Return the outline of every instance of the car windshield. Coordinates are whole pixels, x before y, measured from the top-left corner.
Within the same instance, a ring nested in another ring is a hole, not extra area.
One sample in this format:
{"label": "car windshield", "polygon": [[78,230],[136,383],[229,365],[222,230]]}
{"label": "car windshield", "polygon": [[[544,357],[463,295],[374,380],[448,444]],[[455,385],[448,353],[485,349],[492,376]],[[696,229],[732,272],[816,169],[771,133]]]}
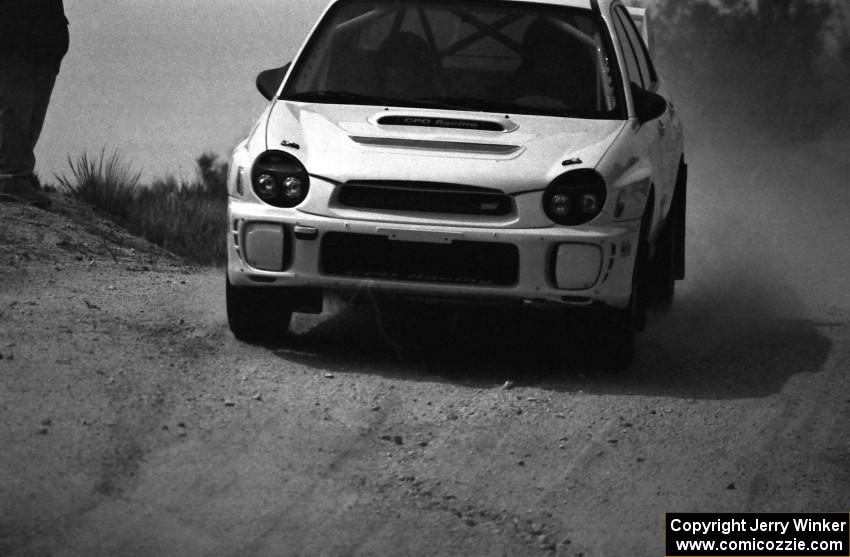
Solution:
{"label": "car windshield", "polygon": [[375,1],[345,0],[334,5],[302,53],[280,98],[295,101],[342,104],[360,104],[547,115],[586,118],[618,118],[621,113],[615,74],[600,20],[589,10],[521,2],[397,0]]}

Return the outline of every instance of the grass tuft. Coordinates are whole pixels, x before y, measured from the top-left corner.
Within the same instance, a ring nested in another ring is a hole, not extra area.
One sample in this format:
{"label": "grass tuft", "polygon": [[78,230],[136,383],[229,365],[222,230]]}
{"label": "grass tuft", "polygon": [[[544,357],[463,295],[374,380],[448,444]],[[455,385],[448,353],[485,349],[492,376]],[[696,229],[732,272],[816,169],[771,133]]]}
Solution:
{"label": "grass tuft", "polygon": [[68,156],[68,162],[71,169],[71,177],[57,176],[60,186],[74,196],[119,219],[128,219],[141,177],[141,172],[133,173],[128,164],[122,162],[117,151],[107,158],[103,149],[97,159],[90,158],[85,152],[75,162]]}
{"label": "grass tuft", "polygon": [[141,173],[132,173],[130,165],[122,161],[117,152],[107,158],[103,149],[98,159],[91,159],[84,153],[74,162],[69,156],[70,176],[56,176],[62,189],[101,210],[131,232],[178,255],[200,264],[221,266],[225,260],[226,208],[227,193],[226,189],[227,163],[219,160],[216,154],[207,152],[196,158],[197,178],[189,182],[180,181],[172,176],[156,180],[150,185],[140,185]]}

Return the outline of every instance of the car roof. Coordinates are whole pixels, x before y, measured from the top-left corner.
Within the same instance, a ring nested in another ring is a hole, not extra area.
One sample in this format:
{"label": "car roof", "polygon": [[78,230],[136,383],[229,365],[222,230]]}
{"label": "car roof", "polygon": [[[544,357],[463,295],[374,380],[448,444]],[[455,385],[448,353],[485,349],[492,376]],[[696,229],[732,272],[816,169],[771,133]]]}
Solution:
{"label": "car roof", "polygon": [[523,3],[531,3],[555,5],[587,9],[591,9],[594,2],[595,1],[603,12],[607,12],[609,7],[616,0],[507,0],[509,1]]}
{"label": "car roof", "polygon": [[[557,5],[589,9],[591,8],[591,0],[508,0],[510,1],[520,3],[531,3]],[[612,0],[608,0],[609,4]]]}
{"label": "car roof", "polygon": [[[554,5],[588,9],[592,9],[592,4],[594,0],[507,0],[507,1],[519,3],[528,3]],[[596,0],[602,9],[606,10],[614,0]],[[332,3],[336,3],[337,0],[332,0]]]}

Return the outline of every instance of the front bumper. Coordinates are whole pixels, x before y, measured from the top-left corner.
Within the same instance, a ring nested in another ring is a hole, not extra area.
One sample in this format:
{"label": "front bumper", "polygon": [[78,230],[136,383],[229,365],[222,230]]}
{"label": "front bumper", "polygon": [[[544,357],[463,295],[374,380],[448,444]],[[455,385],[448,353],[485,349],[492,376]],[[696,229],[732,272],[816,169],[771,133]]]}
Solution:
{"label": "front bumper", "polygon": [[[325,217],[304,213],[295,209],[279,209],[261,204],[230,199],[228,213],[228,276],[232,285],[239,287],[306,287],[345,291],[371,289],[417,297],[434,297],[446,299],[559,304],[584,307],[598,302],[614,308],[624,308],[629,302],[639,223],[623,223],[615,227],[576,228],[560,227],[516,229],[451,226],[427,226]],[[505,257],[504,264],[487,258]],[[362,256],[359,251],[367,248],[371,252]]]}

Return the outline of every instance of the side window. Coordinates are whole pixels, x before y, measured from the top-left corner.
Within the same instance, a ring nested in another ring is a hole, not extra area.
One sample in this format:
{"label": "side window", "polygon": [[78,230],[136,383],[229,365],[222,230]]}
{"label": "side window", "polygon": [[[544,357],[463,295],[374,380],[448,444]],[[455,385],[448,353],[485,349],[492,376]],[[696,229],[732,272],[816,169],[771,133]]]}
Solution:
{"label": "side window", "polygon": [[644,89],[649,89],[657,80],[653,66],[647,55],[646,46],[638,32],[633,21],[626,11],[621,7],[616,7],[615,12],[616,16],[620,24],[625,31],[625,36],[632,47],[637,61],[643,83]]}
{"label": "side window", "polygon": [[647,86],[641,73],[637,55],[628,36],[627,31],[621,19],[615,16],[614,21],[615,27],[625,60],[629,77],[628,81],[632,82],[643,88]]}

